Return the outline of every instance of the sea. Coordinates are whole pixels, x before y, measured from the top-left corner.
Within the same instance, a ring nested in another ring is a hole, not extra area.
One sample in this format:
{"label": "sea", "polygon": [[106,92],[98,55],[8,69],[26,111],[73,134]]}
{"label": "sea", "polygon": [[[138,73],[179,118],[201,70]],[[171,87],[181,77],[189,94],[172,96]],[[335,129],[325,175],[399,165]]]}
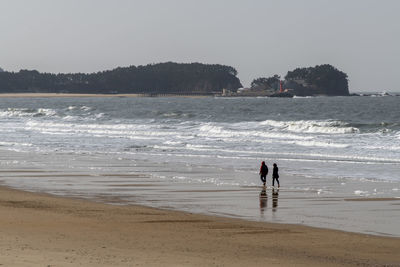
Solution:
{"label": "sea", "polygon": [[[120,205],[138,204],[159,208],[269,222],[302,224],[379,235],[400,236],[398,225],[400,219],[400,184],[400,97],[390,96],[314,97],[276,98],[260,97],[248,98],[232,97],[113,97],[0,98],[0,151],[1,184],[23,190],[90,199]],[[261,161],[265,161],[270,169],[266,188],[264,192],[258,173]],[[271,177],[273,162],[279,166],[281,188],[272,188]]]}

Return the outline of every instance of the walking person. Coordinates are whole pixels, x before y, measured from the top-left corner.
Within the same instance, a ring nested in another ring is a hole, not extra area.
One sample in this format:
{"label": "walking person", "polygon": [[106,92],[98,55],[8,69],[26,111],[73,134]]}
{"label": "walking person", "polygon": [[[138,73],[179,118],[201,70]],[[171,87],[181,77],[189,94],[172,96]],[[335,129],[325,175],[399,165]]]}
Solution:
{"label": "walking person", "polygon": [[268,168],[266,164],[265,165],[265,161],[262,161],[262,163],[260,169],[260,173],[259,171],[261,182],[262,180],[264,187],[266,184],[266,177],[268,173]]}
{"label": "walking person", "polygon": [[279,189],[280,185],[279,180],[278,168],[276,163],[274,163],[273,166],[272,182],[272,186],[274,186],[275,179],[277,181],[278,187]]}

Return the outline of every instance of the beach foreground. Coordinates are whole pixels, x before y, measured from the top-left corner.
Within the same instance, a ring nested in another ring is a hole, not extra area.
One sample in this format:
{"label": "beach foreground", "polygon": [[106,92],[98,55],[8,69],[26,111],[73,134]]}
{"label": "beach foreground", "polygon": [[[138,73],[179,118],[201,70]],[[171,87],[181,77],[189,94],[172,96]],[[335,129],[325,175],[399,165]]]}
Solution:
{"label": "beach foreground", "polygon": [[275,266],[353,266],[400,266],[400,239],[365,235],[293,225],[261,223],[156,209],[139,206],[118,206],[96,203],[83,200],[64,198],[26,192],[0,187],[0,249],[1,253],[0,264],[6,266],[192,266]]}

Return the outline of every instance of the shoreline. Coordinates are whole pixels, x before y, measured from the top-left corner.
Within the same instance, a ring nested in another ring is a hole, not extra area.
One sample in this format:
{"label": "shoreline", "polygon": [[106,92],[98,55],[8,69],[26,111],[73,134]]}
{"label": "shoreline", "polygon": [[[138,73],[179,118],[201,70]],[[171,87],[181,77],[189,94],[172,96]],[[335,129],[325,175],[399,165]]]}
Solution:
{"label": "shoreline", "polygon": [[130,266],[134,265],[169,266],[242,266],[246,264],[250,266],[295,266],[375,266],[379,265],[394,266],[400,265],[400,238],[377,236],[295,225],[248,221],[237,219],[158,209],[136,205],[120,206],[98,203],[87,200],[55,196],[41,193],[33,193],[0,186],[0,202],[1,230],[0,249],[4,252],[0,263],[9,266],[75,266],[79,264],[86,266]]}
{"label": "shoreline", "polygon": [[91,94],[81,93],[83,94],[75,93],[0,93],[0,98],[56,98],[79,97],[117,97],[115,98],[122,97],[128,97],[126,98],[135,97],[173,97],[194,98],[198,98],[215,97],[212,95],[200,95],[192,94],[194,95],[186,94],[181,94],[183,95],[177,94],[96,94]]}

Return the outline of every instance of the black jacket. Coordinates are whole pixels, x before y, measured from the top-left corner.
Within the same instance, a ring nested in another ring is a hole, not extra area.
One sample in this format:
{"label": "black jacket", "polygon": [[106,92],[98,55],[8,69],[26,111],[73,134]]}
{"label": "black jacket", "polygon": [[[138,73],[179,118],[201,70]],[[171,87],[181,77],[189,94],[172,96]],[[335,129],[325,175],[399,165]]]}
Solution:
{"label": "black jacket", "polygon": [[275,178],[279,178],[278,169],[278,167],[276,166],[273,167],[273,172],[272,177]]}

